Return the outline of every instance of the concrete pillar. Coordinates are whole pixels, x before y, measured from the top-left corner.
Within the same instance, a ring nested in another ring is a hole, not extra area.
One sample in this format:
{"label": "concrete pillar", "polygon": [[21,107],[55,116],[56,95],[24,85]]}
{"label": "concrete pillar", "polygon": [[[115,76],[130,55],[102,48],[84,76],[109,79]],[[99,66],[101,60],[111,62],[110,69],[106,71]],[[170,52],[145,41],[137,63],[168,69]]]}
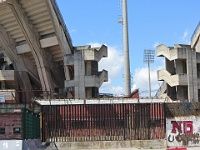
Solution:
{"label": "concrete pillar", "polygon": [[70,80],[70,77],[69,68],[66,64],[64,67],[65,73],[65,78],[66,80]]}
{"label": "concrete pillar", "polygon": [[196,52],[191,49],[188,49],[187,52],[187,68],[188,72],[187,72],[188,88],[188,99],[193,102],[198,102],[198,83],[196,82],[197,80],[197,65],[196,56]]}
{"label": "concrete pillar", "polygon": [[75,81],[75,98],[83,98],[87,97],[85,95],[85,64],[84,59],[82,55],[82,52],[81,51],[77,51],[76,53],[75,51],[74,58],[74,65]]}

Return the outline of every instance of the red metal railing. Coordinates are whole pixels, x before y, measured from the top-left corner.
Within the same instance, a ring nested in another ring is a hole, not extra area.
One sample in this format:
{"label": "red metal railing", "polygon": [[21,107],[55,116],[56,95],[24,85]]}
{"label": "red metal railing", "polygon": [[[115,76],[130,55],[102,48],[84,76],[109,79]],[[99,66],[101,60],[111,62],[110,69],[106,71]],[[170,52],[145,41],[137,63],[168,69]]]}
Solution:
{"label": "red metal railing", "polygon": [[109,141],[132,140],[140,140],[159,139],[163,139],[165,136],[165,124],[164,107],[164,103],[148,103],[146,104],[137,103],[133,104],[88,104],[72,105],[42,106],[42,114],[42,140],[45,141],[49,140],[52,141]]}

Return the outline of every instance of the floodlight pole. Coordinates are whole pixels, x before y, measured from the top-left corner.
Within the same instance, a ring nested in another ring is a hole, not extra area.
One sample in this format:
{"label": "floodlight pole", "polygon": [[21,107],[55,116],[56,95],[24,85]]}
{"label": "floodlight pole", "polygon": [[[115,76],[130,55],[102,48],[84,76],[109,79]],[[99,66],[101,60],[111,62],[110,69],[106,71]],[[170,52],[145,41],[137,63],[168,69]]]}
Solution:
{"label": "floodlight pole", "polygon": [[148,73],[149,81],[148,79],[149,83],[148,85],[149,89],[149,98],[151,98],[151,83],[150,70],[150,62],[148,60]]}
{"label": "floodlight pole", "polygon": [[153,63],[154,61],[154,57],[155,51],[153,50],[144,50],[144,62],[147,63],[148,63],[148,73],[149,85],[148,83],[149,91],[149,98],[151,98],[151,83],[150,68],[150,63]]}
{"label": "floodlight pole", "polygon": [[117,21],[120,23],[122,23],[123,27],[123,37],[124,53],[124,83],[125,93],[125,97],[129,96],[131,92],[131,82],[130,69],[129,52],[129,47],[128,30],[128,23],[127,6],[127,0],[122,0],[122,20]]}

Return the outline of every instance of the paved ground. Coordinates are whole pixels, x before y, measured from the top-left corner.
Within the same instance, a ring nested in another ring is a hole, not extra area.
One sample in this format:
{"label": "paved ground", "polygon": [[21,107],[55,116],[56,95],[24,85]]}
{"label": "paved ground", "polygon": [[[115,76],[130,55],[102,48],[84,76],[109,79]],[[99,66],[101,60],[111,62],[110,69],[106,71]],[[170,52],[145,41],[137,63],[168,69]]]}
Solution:
{"label": "paved ground", "polygon": [[[130,148],[118,148],[120,149],[116,148],[114,149],[88,149],[91,150],[168,150],[166,148],[164,149],[144,149]],[[195,147],[197,148],[187,148],[187,150],[200,150],[200,147]],[[51,149],[48,150],[58,150],[53,148]],[[79,149],[82,150],[89,150],[87,149]],[[70,150],[68,149],[66,148],[66,150]],[[177,150],[179,150],[178,148]],[[72,150],[72,149],[71,148],[71,150]]]}
{"label": "paved ground", "polygon": [[[115,148],[111,149],[88,149],[91,150],[167,150],[167,148],[159,149],[145,149],[131,148]],[[192,148],[187,148],[187,150],[200,150],[200,147],[194,147]],[[48,150],[57,150],[53,148],[51,149]],[[89,150],[87,149],[80,149],[83,150]],[[180,148],[176,150],[182,150]],[[66,148],[66,150],[70,150],[68,149]]]}
{"label": "paved ground", "polygon": [[[137,149],[137,148],[120,148],[120,150],[167,150],[167,148],[164,148],[164,149]],[[187,148],[187,150],[200,150],[200,147]],[[99,149],[99,150],[119,150],[119,149],[117,149],[115,148],[115,149]],[[90,149],[90,150],[98,150],[98,149]],[[81,150],[86,150],[86,149],[81,149]],[[179,150],[178,148],[177,150]],[[88,150],[88,149],[87,150]],[[181,149],[180,150],[181,150]]]}
{"label": "paved ground", "polygon": [[[170,149],[165,148],[151,149],[137,148],[131,147],[133,148],[116,148],[102,149],[79,149],[82,150],[170,150]],[[55,146],[53,143],[51,143],[48,148],[44,149],[47,150],[76,150],[75,148],[61,147],[63,148],[59,149],[56,147]],[[191,148],[187,148],[185,149],[187,150],[200,150],[200,147],[189,147]],[[173,150],[186,150],[182,148],[180,147],[176,149],[172,149],[171,147],[171,150]]]}

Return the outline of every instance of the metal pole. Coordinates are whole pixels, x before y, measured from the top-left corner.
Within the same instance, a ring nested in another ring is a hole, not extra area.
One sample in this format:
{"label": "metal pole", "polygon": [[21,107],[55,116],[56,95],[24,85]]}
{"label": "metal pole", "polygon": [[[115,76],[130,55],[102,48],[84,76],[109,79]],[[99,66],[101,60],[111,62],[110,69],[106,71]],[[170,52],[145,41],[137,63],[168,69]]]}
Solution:
{"label": "metal pole", "polygon": [[129,96],[131,92],[130,81],[130,70],[129,53],[129,46],[128,31],[128,27],[127,6],[127,0],[122,0],[122,6],[123,12],[122,16],[123,32],[123,37],[124,53],[124,80],[125,92],[125,96]]}
{"label": "metal pole", "polygon": [[150,69],[150,63],[153,63],[154,61],[154,55],[155,51],[153,50],[144,50],[144,62],[147,63],[148,63],[148,71],[149,85],[148,84],[149,88],[149,98],[151,98],[151,84]]}
{"label": "metal pole", "polygon": [[150,62],[148,60],[148,71],[149,83],[149,98],[151,98],[151,83],[150,70]]}

